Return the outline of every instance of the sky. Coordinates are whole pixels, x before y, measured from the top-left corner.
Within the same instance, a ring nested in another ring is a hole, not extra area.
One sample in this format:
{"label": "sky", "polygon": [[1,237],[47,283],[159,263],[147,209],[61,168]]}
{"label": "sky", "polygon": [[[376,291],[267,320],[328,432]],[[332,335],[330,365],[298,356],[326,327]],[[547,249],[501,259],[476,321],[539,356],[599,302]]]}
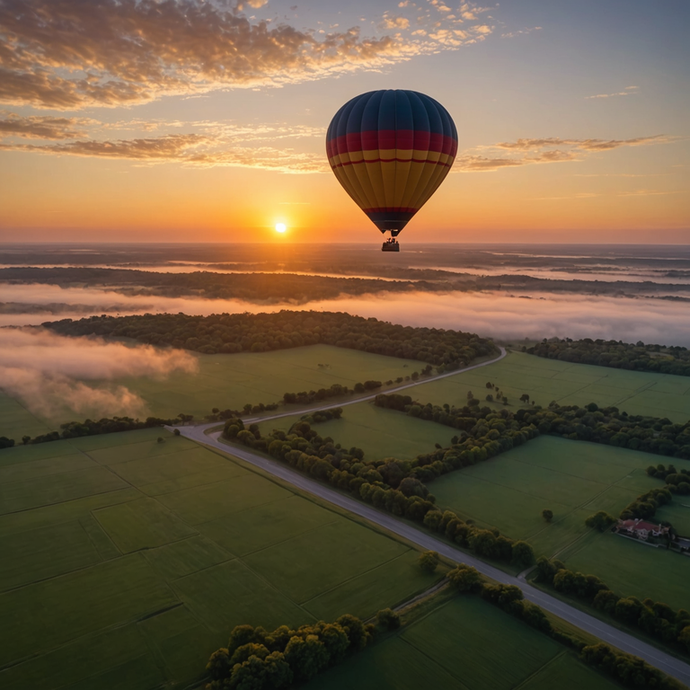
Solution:
{"label": "sky", "polygon": [[[338,184],[325,155],[325,132],[332,117],[347,100],[369,90],[399,88],[421,91],[441,102],[454,118],[459,137],[458,154],[449,176],[400,236],[410,242],[523,242],[690,243],[690,48],[687,39],[690,5],[686,0],[506,0],[502,3],[451,2],[447,0],[310,0],[0,0],[0,242],[378,242],[381,235]],[[276,234],[275,223],[285,223],[288,232]]]}

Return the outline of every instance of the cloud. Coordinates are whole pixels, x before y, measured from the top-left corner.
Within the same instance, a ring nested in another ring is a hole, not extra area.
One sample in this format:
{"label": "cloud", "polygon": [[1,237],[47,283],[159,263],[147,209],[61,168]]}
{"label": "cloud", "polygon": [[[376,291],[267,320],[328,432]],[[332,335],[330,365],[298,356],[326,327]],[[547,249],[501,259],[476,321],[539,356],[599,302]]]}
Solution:
{"label": "cloud", "polygon": [[538,26],[514,31],[505,33],[500,36],[503,38],[513,38],[520,35],[525,35],[529,34],[533,32],[542,30],[542,26]]}
{"label": "cloud", "polygon": [[406,29],[410,27],[410,22],[407,18],[398,16],[397,17],[384,16],[382,24],[383,28],[392,30],[397,29]]}
{"label": "cloud", "polygon": [[123,385],[102,384],[90,385],[83,380],[108,380],[126,376],[151,377],[162,380],[174,371],[197,372],[198,360],[188,352],[179,350],[158,350],[150,346],[128,347],[120,343],[107,342],[100,338],[70,338],[58,335],[44,329],[25,329],[3,328],[0,332],[0,381],[6,393],[21,400],[31,412],[49,418],[66,408],[77,415],[106,416],[125,414],[137,417],[145,412],[146,407],[142,399]]}
{"label": "cloud", "polygon": [[8,135],[26,138],[56,140],[77,138],[85,135],[84,126],[94,122],[88,119],[39,116],[21,116],[5,111],[0,111],[0,115],[5,115],[0,120],[0,137]]}
{"label": "cloud", "polygon": [[639,137],[628,139],[613,140],[591,139],[563,139],[558,137],[540,138],[521,138],[513,142],[503,142],[492,145],[501,149],[527,151],[554,146],[570,146],[580,150],[591,151],[611,150],[617,148],[627,146],[637,146],[670,142],[671,138],[664,135],[652,135],[654,136]]}
{"label": "cloud", "polygon": [[[410,28],[406,17],[390,19],[395,35],[365,37],[357,27],[320,36],[315,30],[301,30],[284,23],[246,18],[241,9],[263,7],[265,0],[248,0],[233,6],[197,0],[0,0],[0,102],[66,110],[97,106],[124,106],[147,102],[168,95],[198,95],[217,89],[296,83],[359,70],[377,70],[414,57],[481,41],[494,30],[486,22],[458,35],[451,32],[464,21],[448,13],[444,4],[429,5],[428,24],[451,33],[440,33],[437,38],[397,34]],[[486,9],[465,3],[465,22],[471,14],[473,20]]]}
{"label": "cloud", "polygon": [[638,86],[627,86],[623,91],[619,92],[612,93],[606,94],[598,94],[584,97],[587,99],[595,99],[636,95]]}
{"label": "cloud", "polygon": [[[534,164],[570,162],[584,160],[589,153],[613,150],[622,147],[628,147],[667,143],[674,139],[665,135],[650,136],[616,140],[592,139],[568,139],[557,137],[535,138],[520,138],[512,142],[500,142],[492,145],[475,147],[480,151],[493,149],[498,155],[490,156],[469,152],[459,155],[453,167],[454,172],[492,171],[504,168],[511,168]],[[506,151],[517,155],[505,156]]]}
{"label": "cloud", "polygon": [[186,135],[168,135],[154,138],[113,141],[79,141],[60,144],[40,145],[30,144],[0,145],[0,150],[17,150],[62,155],[68,155],[136,160],[179,160],[184,159],[188,151],[206,140],[206,138],[195,134]]}
{"label": "cloud", "polygon": [[618,194],[618,196],[629,197],[657,196],[664,195],[670,195],[674,194],[687,193],[684,191],[664,191],[656,190],[640,189],[638,190],[625,192]]}
{"label": "cloud", "polygon": [[287,173],[313,173],[326,171],[328,167],[323,155],[295,151],[291,148],[280,148],[268,146],[249,147],[233,145],[220,147],[217,138],[196,134],[171,134],[157,137],[127,140],[103,141],[95,140],[79,141],[57,144],[0,144],[0,150],[10,150],[55,155],[65,155],[126,160],[152,164],[174,162],[202,167],[234,167],[257,168]]}
{"label": "cloud", "polygon": [[534,164],[564,162],[579,160],[577,154],[571,151],[551,150],[532,155],[519,158],[512,158],[498,157],[494,158],[480,155],[463,155],[458,157],[453,167],[453,171],[462,172],[491,171]]}

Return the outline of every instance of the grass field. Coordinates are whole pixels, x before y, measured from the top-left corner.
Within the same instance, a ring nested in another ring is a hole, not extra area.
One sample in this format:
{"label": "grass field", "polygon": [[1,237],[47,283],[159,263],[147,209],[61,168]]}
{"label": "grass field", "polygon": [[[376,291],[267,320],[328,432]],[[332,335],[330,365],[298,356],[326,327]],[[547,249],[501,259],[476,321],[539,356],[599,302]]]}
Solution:
{"label": "grass field", "polygon": [[[410,459],[419,454],[434,451],[434,444],[438,443],[445,447],[450,445],[451,439],[457,432],[449,427],[399,414],[392,414],[389,410],[375,407],[370,401],[344,407],[341,419],[324,422],[314,426],[322,437],[329,436],[346,448],[356,446],[364,449],[366,459],[373,460],[391,457],[402,459]],[[294,422],[299,420],[302,414],[261,423],[259,426],[262,433],[269,433],[274,429],[281,429],[287,431]]]}
{"label": "grass field", "polygon": [[[194,374],[174,372],[164,381],[143,377],[131,378],[120,378],[110,382],[90,382],[90,385],[110,384],[123,385],[139,395],[148,405],[148,414],[166,418],[174,417],[181,413],[203,417],[215,407],[222,409],[242,409],[245,404],[272,403],[281,400],[284,393],[327,388],[336,383],[353,387],[355,383],[371,380],[385,381],[408,375],[423,367],[424,363],[325,345],[316,345],[264,353],[251,353],[206,355],[198,354],[199,371]],[[64,410],[56,411],[56,416],[48,419],[33,414],[18,400],[9,397],[0,390],[0,434],[19,441],[23,435],[34,436],[55,429],[59,423],[89,416]]]}
{"label": "grass field", "polygon": [[455,688],[459,690],[509,690],[513,688],[523,690],[580,690],[585,687],[589,690],[611,690],[618,687],[577,660],[576,656],[545,636],[477,597],[457,597],[420,620],[404,627],[400,633],[366,650],[348,663],[329,670],[306,686],[307,690],[322,688],[337,690],[356,688],[364,690],[416,690],[420,688]]}
{"label": "grass field", "polygon": [[600,577],[612,590],[623,595],[636,596],[642,600],[648,597],[665,603],[674,608],[690,609],[690,591],[687,586],[690,579],[690,559],[661,547],[656,549],[610,533],[606,533],[582,543],[567,551],[563,560],[569,568],[588,574],[593,573]]}
{"label": "grass field", "polygon": [[666,417],[675,422],[685,423],[690,417],[690,377],[628,371],[596,366],[569,363],[513,352],[497,363],[448,378],[420,385],[410,394],[422,402],[461,404],[465,403],[468,389],[482,400],[487,392],[485,385],[487,381],[496,383],[509,399],[512,409],[519,409],[519,397],[525,392],[540,405],[545,406],[554,400],[560,404],[584,405],[594,401],[600,406],[616,406],[629,413]]}
{"label": "grass field", "polygon": [[[471,518],[481,526],[495,527],[507,535],[529,541],[538,555],[557,556],[573,569],[597,575],[613,589],[621,594],[655,598],[677,607],[690,608],[690,592],[687,587],[690,560],[674,553],[648,547],[609,533],[601,534],[587,528],[583,522],[590,515],[602,509],[615,516],[639,494],[664,484],[646,475],[645,469],[657,457],[641,452],[584,442],[543,436],[483,463],[440,477],[429,485],[439,506],[453,510],[463,518]],[[689,508],[683,506],[684,497],[676,496],[672,505],[657,512],[659,520],[667,519],[678,525],[679,530],[688,525]],[[554,512],[552,524],[546,524],[540,513],[547,508]],[[676,467],[690,467],[690,461],[676,460]]]}
{"label": "grass field", "polygon": [[9,556],[0,560],[0,686],[5,690],[84,689],[186,687],[202,674],[208,655],[226,642],[229,631],[237,624],[248,623],[272,628],[284,623],[294,625],[322,618],[332,619],[346,612],[365,617],[407,599],[432,585],[438,577],[423,574],[416,564],[417,551],[307,499],[233,461],[159,429],[154,429],[6,449],[0,453],[0,552]]}

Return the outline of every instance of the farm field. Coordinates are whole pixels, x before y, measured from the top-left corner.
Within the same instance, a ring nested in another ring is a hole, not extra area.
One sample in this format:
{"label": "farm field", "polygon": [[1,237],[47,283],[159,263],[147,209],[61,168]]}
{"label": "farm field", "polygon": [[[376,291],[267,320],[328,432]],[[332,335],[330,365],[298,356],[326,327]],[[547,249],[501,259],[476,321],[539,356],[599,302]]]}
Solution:
{"label": "farm field", "polygon": [[572,569],[587,574],[596,574],[613,590],[624,595],[635,596],[642,600],[648,597],[665,603],[674,608],[690,609],[690,592],[688,588],[690,569],[690,558],[668,551],[664,547],[654,548],[623,538],[611,533],[605,533],[583,543],[579,548],[575,547],[565,554],[564,562]]}
{"label": "farm field", "polygon": [[[198,357],[199,371],[195,373],[172,372],[164,381],[143,377],[123,377],[111,381],[93,382],[93,385],[123,385],[138,395],[147,403],[149,415],[167,418],[174,417],[181,413],[192,414],[200,418],[209,413],[213,407],[242,409],[245,404],[272,403],[281,400],[284,393],[327,388],[336,383],[353,387],[355,383],[371,380],[385,381],[408,375],[423,367],[424,363],[325,345],[315,345],[265,353],[249,353],[208,355],[193,353]],[[68,410],[56,411],[56,416],[48,419],[33,414],[18,401],[0,391],[0,434],[19,441],[23,435],[35,436],[57,428],[60,423],[90,416],[87,414],[78,415]]]}
{"label": "farm field", "polygon": [[[453,510],[462,518],[471,518],[481,526],[494,527],[514,538],[524,539],[532,544],[537,555],[556,556],[574,570],[596,575],[621,594],[656,598],[676,607],[690,608],[690,595],[687,588],[690,560],[675,553],[648,547],[609,533],[601,534],[586,527],[584,521],[591,514],[603,509],[615,516],[639,494],[664,484],[646,475],[645,468],[658,457],[646,453],[579,441],[543,436],[480,464],[442,476],[429,485],[440,507]],[[675,496],[673,504],[658,511],[658,520],[672,520],[690,509],[680,505],[686,497]],[[551,524],[546,524],[541,515],[544,508],[551,509],[555,515]],[[690,461],[675,460],[677,468],[690,467]]]}
{"label": "farm field", "polygon": [[[612,690],[618,686],[578,661],[574,654],[563,650],[559,644],[479,598],[472,596],[458,596],[420,620],[406,626],[396,635],[367,649],[347,663],[337,666],[323,674],[306,686],[306,690],[344,690],[355,687],[364,690],[415,690],[420,687],[466,690],[508,690],[518,687],[522,690],[544,690],[554,688],[566,690]],[[498,649],[502,663],[496,664]]]}
{"label": "farm field", "polygon": [[430,402],[441,405],[445,403],[457,405],[465,403],[468,389],[477,397],[483,399],[487,391],[484,384],[489,381],[499,386],[511,403],[510,409],[520,408],[519,398],[525,392],[542,407],[554,400],[560,404],[576,404],[581,406],[594,401],[600,406],[616,406],[629,413],[666,417],[674,422],[684,423],[690,419],[690,377],[627,371],[591,365],[575,364],[542,358],[524,353],[511,352],[503,360],[480,369],[420,385],[410,394],[423,403]]}
{"label": "farm field", "polygon": [[[450,427],[394,413],[375,406],[368,401],[344,407],[341,419],[327,421],[314,425],[322,437],[329,436],[346,448],[356,446],[364,449],[366,459],[373,460],[391,457],[402,459],[411,459],[420,454],[432,451],[436,442],[445,447],[450,445],[451,439],[457,432]],[[262,434],[269,433],[274,429],[288,430],[292,424],[300,419],[302,414],[259,423]]]}
{"label": "farm field", "polygon": [[[541,436],[487,461],[437,478],[429,485],[440,506],[453,510],[462,517],[469,517],[486,526],[495,527],[512,537],[529,540],[537,553],[552,556],[577,538],[590,532],[583,522],[592,513],[602,509],[615,515],[638,495],[661,484],[646,474],[645,469],[650,463],[650,455],[637,451],[547,436]],[[552,524],[546,524],[541,514],[546,507],[554,512]]]}
{"label": "farm field", "polygon": [[158,428],[6,449],[0,452],[0,551],[14,556],[0,561],[0,686],[5,690],[83,689],[187,687],[199,677],[211,652],[224,644],[231,628],[244,622],[271,628],[351,613],[364,617],[405,600],[432,585],[439,576],[424,575],[416,564],[417,551],[305,498],[229,459]]}

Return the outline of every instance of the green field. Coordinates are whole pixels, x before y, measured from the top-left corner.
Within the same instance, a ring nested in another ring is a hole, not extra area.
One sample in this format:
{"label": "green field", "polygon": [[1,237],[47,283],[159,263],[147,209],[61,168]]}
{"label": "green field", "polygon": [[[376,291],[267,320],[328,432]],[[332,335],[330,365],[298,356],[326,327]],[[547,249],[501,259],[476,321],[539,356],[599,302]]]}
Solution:
{"label": "green field", "polygon": [[[690,608],[690,592],[687,586],[690,569],[690,560],[678,554],[645,546],[609,533],[601,534],[586,527],[584,521],[591,514],[603,509],[615,516],[638,495],[652,488],[663,486],[661,482],[646,475],[645,468],[659,458],[646,453],[579,441],[543,436],[485,462],[441,477],[429,485],[440,507],[449,509],[486,527],[495,527],[509,536],[530,541],[538,555],[557,556],[573,569],[598,576],[619,594],[656,598],[676,607]],[[686,497],[676,496],[672,505],[658,511],[658,519],[677,522],[680,533],[688,524]],[[545,523],[540,513],[547,508],[554,512],[552,524]],[[677,468],[690,467],[690,461],[675,460]]]}
{"label": "green field", "polygon": [[272,628],[337,617],[346,612],[365,617],[407,599],[432,585],[438,577],[423,574],[416,564],[417,551],[307,499],[229,459],[158,429],[154,429],[6,449],[0,453],[0,551],[6,555],[0,562],[0,686],[5,690],[81,689],[185,687],[199,677],[211,652],[225,643],[230,630],[241,622]]}
{"label": "green field", "polygon": [[[194,354],[198,357],[199,371],[195,374],[173,372],[163,381],[145,377],[121,378],[107,382],[89,382],[90,385],[123,385],[140,396],[148,405],[148,414],[165,418],[174,417],[182,413],[203,417],[215,407],[222,409],[242,409],[245,404],[272,403],[281,400],[284,393],[327,388],[336,383],[352,388],[355,383],[371,380],[385,381],[408,375],[422,368],[424,363],[325,345],[315,345],[265,353],[218,354],[214,355]],[[56,411],[56,416],[48,419],[32,414],[19,400],[9,397],[0,390],[0,434],[19,441],[23,435],[35,436],[57,428],[59,423],[90,416],[86,414],[77,415],[66,409]]]}
{"label": "green field", "polygon": [[501,611],[478,597],[458,596],[420,620],[404,627],[400,633],[367,649],[349,662],[329,670],[306,686],[307,690],[343,690],[354,688],[365,690],[416,690],[420,688],[456,688],[460,690],[509,690],[516,687],[522,690],[580,690],[585,687],[591,690],[612,690],[618,686],[579,662],[574,654],[566,651],[554,641]]}
{"label": "green field", "polygon": [[674,608],[690,609],[690,591],[687,586],[690,579],[690,558],[667,550],[663,547],[655,548],[610,533],[600,534],[568,551],[563,559],[569,568],[587,574],[594,574],[600,577],[612,590],[623,595],[636,596],[642,600],[648,597],[667,604]]}
{"label": "green field", "polygon": [[[393,457],[400,459],[411,459],[422,453],[427,453],[434,450],[434,444],[438,443],[444,447],[450,446],[451,438],[458,432],[450,427],[391,412],[375,406],[370,402],[363,402],[344,407],[341,419],[324,422],[314,426],[322,437],[330,436],[345,448],[356,446],[364,449],[366,459],[371,460]],[[287,431],[292,424],[300,419],[302,414],[261,423],[259,427],[263,434],[269,433],[274,429],[281,429]]]}
{"label": "green field", "polygon": [[481,400],[488,392],[484,385],[489,381],[499,386],[508,398],[513,410],[520,407],[519,397],[525,392],[541,406],[546,406],[552,401],[565,405],[574,404],[581,406],[594,401],[600,406],[616,406],[629,413],[665,417],[675,422],[684,423],[690,419],[690,377],[628,371],[590,365],[574,364],[513,352],[497,363],[448,378],[420,385],[409,393],[420,401],[426,403],[461,405],[466,402],[467,391],[470,390]]}

